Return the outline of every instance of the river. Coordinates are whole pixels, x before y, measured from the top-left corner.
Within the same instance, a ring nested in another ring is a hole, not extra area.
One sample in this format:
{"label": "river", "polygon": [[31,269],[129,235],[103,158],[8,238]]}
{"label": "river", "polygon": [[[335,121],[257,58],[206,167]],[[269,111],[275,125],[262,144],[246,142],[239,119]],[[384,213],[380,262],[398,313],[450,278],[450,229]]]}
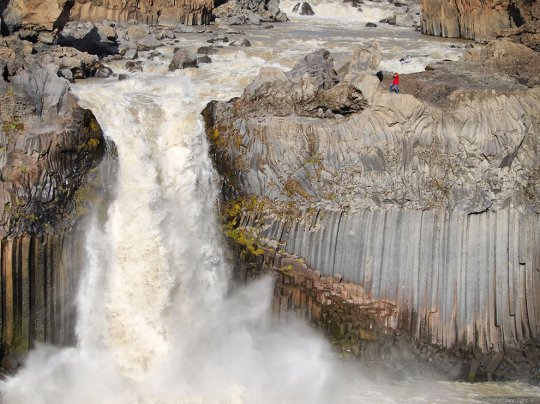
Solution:
{"label": "river", "polygon": [[[93,110],[106,136],[118,146],[117,185],[105,224],[96,219],[87,232],[88,265],[83,275],[78,298],[77,345],[66,349],[42,345],[30,353],[25,365],[17,375],[0,384],[5,403],[157,403],[425,403],[494,402],[500,397],[540,397],[540,388],[517,383],[484,383],[472,384],[448,382],[436,375],[431,379],[413,377],[393,380],[380,373],[374,374],[359,363],[337,361],[325,339],[303,323],[275,324],[268,315],[272,292],[272,279],[263,279],[238,290],[229,291],[230,269],[225,259],[215,209],[219,196],[218,178],[210,159],[200,112],[211,99],[226,100],[239,95],[264,65],[290,69],[299,58],[322,46],[332,51],[338,67],[354,48],[378,40],[384,56],[380,69],[405,73],[421,70],[432,60],[457,59],[463,51],[463,41],[451,49],[452,41],[425,37],[410,29],[379,24],[378,28],[365,28],[365,22],[381,19],[388,12],[377,7],[361,13],[343,4],[314,3],[315,12],[325,17],[292,17],[291,23],[275,24],[273,29],[241,27],[252,48],[224,46],[210,64],[203,64],[197,69],[167,71],[174,45],[161,46],[158,57],[143,60],[141,73],[126,72],[123,60],[108,64],[117,73],[127,73],[130,79],[88,80],[72,87],[82,106]],[[195,48],[206,44],[207,35],[186,34],[179,45]],[[290,10],[294,3],[284,3],[285,10]],[[399,61],[409,54],[407,64]]]}

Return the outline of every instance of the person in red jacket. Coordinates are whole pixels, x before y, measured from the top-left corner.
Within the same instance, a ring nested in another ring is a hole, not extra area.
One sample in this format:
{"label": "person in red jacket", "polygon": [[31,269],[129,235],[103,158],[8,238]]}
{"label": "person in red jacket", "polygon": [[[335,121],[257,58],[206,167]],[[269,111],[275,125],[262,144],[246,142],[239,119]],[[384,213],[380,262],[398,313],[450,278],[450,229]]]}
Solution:
{"label": "person in red jacket", "polygon": [[395,91],[395,93],[399,93],[399,77],[398,73],[394,73],[393,76],[393,80],[392,84],[389,89],[391,91],[389,92]]}

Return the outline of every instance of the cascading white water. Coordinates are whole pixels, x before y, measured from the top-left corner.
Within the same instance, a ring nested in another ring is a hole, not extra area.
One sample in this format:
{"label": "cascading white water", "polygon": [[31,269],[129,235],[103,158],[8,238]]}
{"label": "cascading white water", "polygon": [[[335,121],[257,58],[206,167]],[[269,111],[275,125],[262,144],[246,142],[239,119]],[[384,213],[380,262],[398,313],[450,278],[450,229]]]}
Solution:
{"label": "cascading white water", "polygon": [[93,110],[106,134],[117,146],[119,163],[117,192],[104,229],[95,224],[88,233],[89,264],[80,289],[77,331],[78,347],[56,351],[44,347],[31,353],[26,368],[2,387],[8,403],[94,403],[98,401],[111,403],[244,402],[272,403],[295,397],[311,397],[314,403],[329,376],[330,357],[326,345],[318,338],[297,335],[298,328],[293,327],[282,333],[271,328],[267,318],[272,288],[266,279],[235,295],[226,296],[228,269],[224,262],[214,211],[218,197],[215,174],[210,161],[200,115],[201,101],[193,97],[188,77],[178,76],[161,79],[154,78],[81,86],[76,91],[83,105]]}

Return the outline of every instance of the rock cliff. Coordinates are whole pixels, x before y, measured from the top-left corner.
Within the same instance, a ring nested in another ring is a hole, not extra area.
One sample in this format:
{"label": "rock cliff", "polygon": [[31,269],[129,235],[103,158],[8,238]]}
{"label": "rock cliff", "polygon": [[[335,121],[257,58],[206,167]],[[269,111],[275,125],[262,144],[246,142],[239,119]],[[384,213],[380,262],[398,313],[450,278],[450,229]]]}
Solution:
{"label": "rock cliff", "polygon": [[101,1],[93,0],[52,0],[42,1],[26,0],[22,1],[4,0],[0,5],[0,12],[2,19],[2,31],[3,35],[14,32],[22,28],[37,31],[49,31],[60,30],[69,21],[78,21],[101,22],[105,20],[120,22],[136,22],[148,24],[174,25],[180,23],[187,25],[196,25],[209,24],[216,14],[225,23],[237,24],[244,23],[257,23],[261,21],[283,21],[287,18],[279,9],[279,0],[242,1],[236,0],[227,1],[199,0],[131,0],[126,1],[110,0]]}
{"label": "rock cliff", "polygon": [[209,22],[214,1],[208,0],[160,0],[126,1],[122,2],[114,0],[99,1],[91,0],[82,0],[34,1],[7,1],[2,9],[3,21],[9,32],[15,31],[21,27],[25,27],[30,29],[51,31],[57,28],[61,28],[68,20],[93,21],[101,21],[106,19],[119,22],[125,22],[132,20],[147,24],[174,24],[178,23],[193,24],[205,24]]}
{"label": "rock cliff", "polygon": [[0,305],[1,345],[2,366],[9,369],[16,365],[16,355],[23,353],[37,341],[47,341],[60,344],[73,341],[74,319],[74,302],[78,275],[84,261],[81,235],[78,231],[80,220],[87,212],[98,173],[96,167],[104,152],[105,145],[101,130],[91,112],[80,107],[69,91],[68,81],[57,76],[58,66],[41,64],[37,59],[31,57],[24,60],[17,74],[11,76],[9,82],[0,81],[0,173],[1,261],[0,289],[3,298]]}
{"label": "rock cliff", "polygon": [[493,38],[502,30],[513,28],[519,28],[518,32],[508,33],[516,36],[520,41],[533,48],[538,47],[538,20],[540,16],[540,6],[536,0],[519,0],[515,1],[507,0],[490,0],[486,1],[472,0],[421,0],[421,6],[422,12],[421,29],[424,34],[447,37],[457,37],[473,39],[486,39]]}
{"label": "rock cliff", "polygon": [[[521,45],[502,41],[492,44],[483,54],[470,53],[459,69],[444,64],[431,66],[426,72],[402,76],[402,91],[410,94],[389,94],[372,72],[377,63],[377,49],[358,51],[347,67],[334,71],[324,50],[309,56],[308,68],[300,64],[288,73],[264,69],[242,96],[227,103],[211,103],[204,112],[216,165],[223,176],[224,195],[229,199],[243,202],[253,196],[258,203],[245,204],[231,224],[242,230],[240,241],[255,251],[257,245],[302,259],[305,264],[327,276],[338,275],[363,287],[367,297],[395,304],[395,314],[386,324],[392,328],[407,331],[411,337],[444,348],[477,347],[484,351],[518,347],[539,337],[540,329],[540,237],[540,126],[538,72],[538,55]],[[500,52],[517,55],[523,67],[523,78],[497,65]],[[287,110],[282,104],[290,98],[304,108]],[[479,70],[465,82],[457,72]]]}

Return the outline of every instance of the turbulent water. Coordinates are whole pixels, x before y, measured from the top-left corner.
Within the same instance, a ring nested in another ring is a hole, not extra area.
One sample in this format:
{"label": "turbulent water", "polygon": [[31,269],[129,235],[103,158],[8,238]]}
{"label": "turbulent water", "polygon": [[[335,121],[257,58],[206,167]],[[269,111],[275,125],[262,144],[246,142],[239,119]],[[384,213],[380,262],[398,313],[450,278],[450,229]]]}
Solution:
{"label": "turbulent water", "polygon": [[[487,397],[539,395],[539,389],[518,384],[466,384],[414,379],[390,380],[382,374],[363,370],[359,363],[337,362],[325,340],[302,323],[275,324],[268,315],[272,291],[272,279],[265,279],[230,293],[228,286],[229,269],[225,261],[215,215],[218,194],[217,179],[209,157],[200,112],[210,99],[227,99],[238,95],[264,65],[290,68],[300,56],[322,46],[332,51],[338,65],[355,47],[372,41],[373,32],[363,28],[361,22],[375,17],[358,14],[345,25],[338,17],[346,14],[343,4],[330,9],[323,3],[313,8],[327,11],[331,18],[299,18],[270,30],[248,29],[246,36],[253,43],[253,48],[225,48],[213,57],[214,63],[171,73],[167,69],[173,46],[160,48],[161,56],[143,63],[144,71],[124,81],[111,80],[82,83],[73,88],[82,105],[93,110],[107,137],[116,144],[118,152],[118,177],[115,195],[105,225],[96,220],[87,233],[88,260],[78,298],[77,347],[70,348],[38,347],[30,354],[23,369],[0,386],[6,403],[307,403],[486,402]],[[421,70],[431,59],[458,58],[460,51],[449,47],[450,42],[424,38],[408,29],[383,27],[377,31],[384,58],[382,68],[403,72]],[[182,45],[201,46],[206,38],[194,35],[185,38]],[[118,62],[110,66],[120,74],[124,65]],[[398,61],[406,55],[413,56],[407,64]],[[373,16],[385,14],[385,10],[374,11]]]}

